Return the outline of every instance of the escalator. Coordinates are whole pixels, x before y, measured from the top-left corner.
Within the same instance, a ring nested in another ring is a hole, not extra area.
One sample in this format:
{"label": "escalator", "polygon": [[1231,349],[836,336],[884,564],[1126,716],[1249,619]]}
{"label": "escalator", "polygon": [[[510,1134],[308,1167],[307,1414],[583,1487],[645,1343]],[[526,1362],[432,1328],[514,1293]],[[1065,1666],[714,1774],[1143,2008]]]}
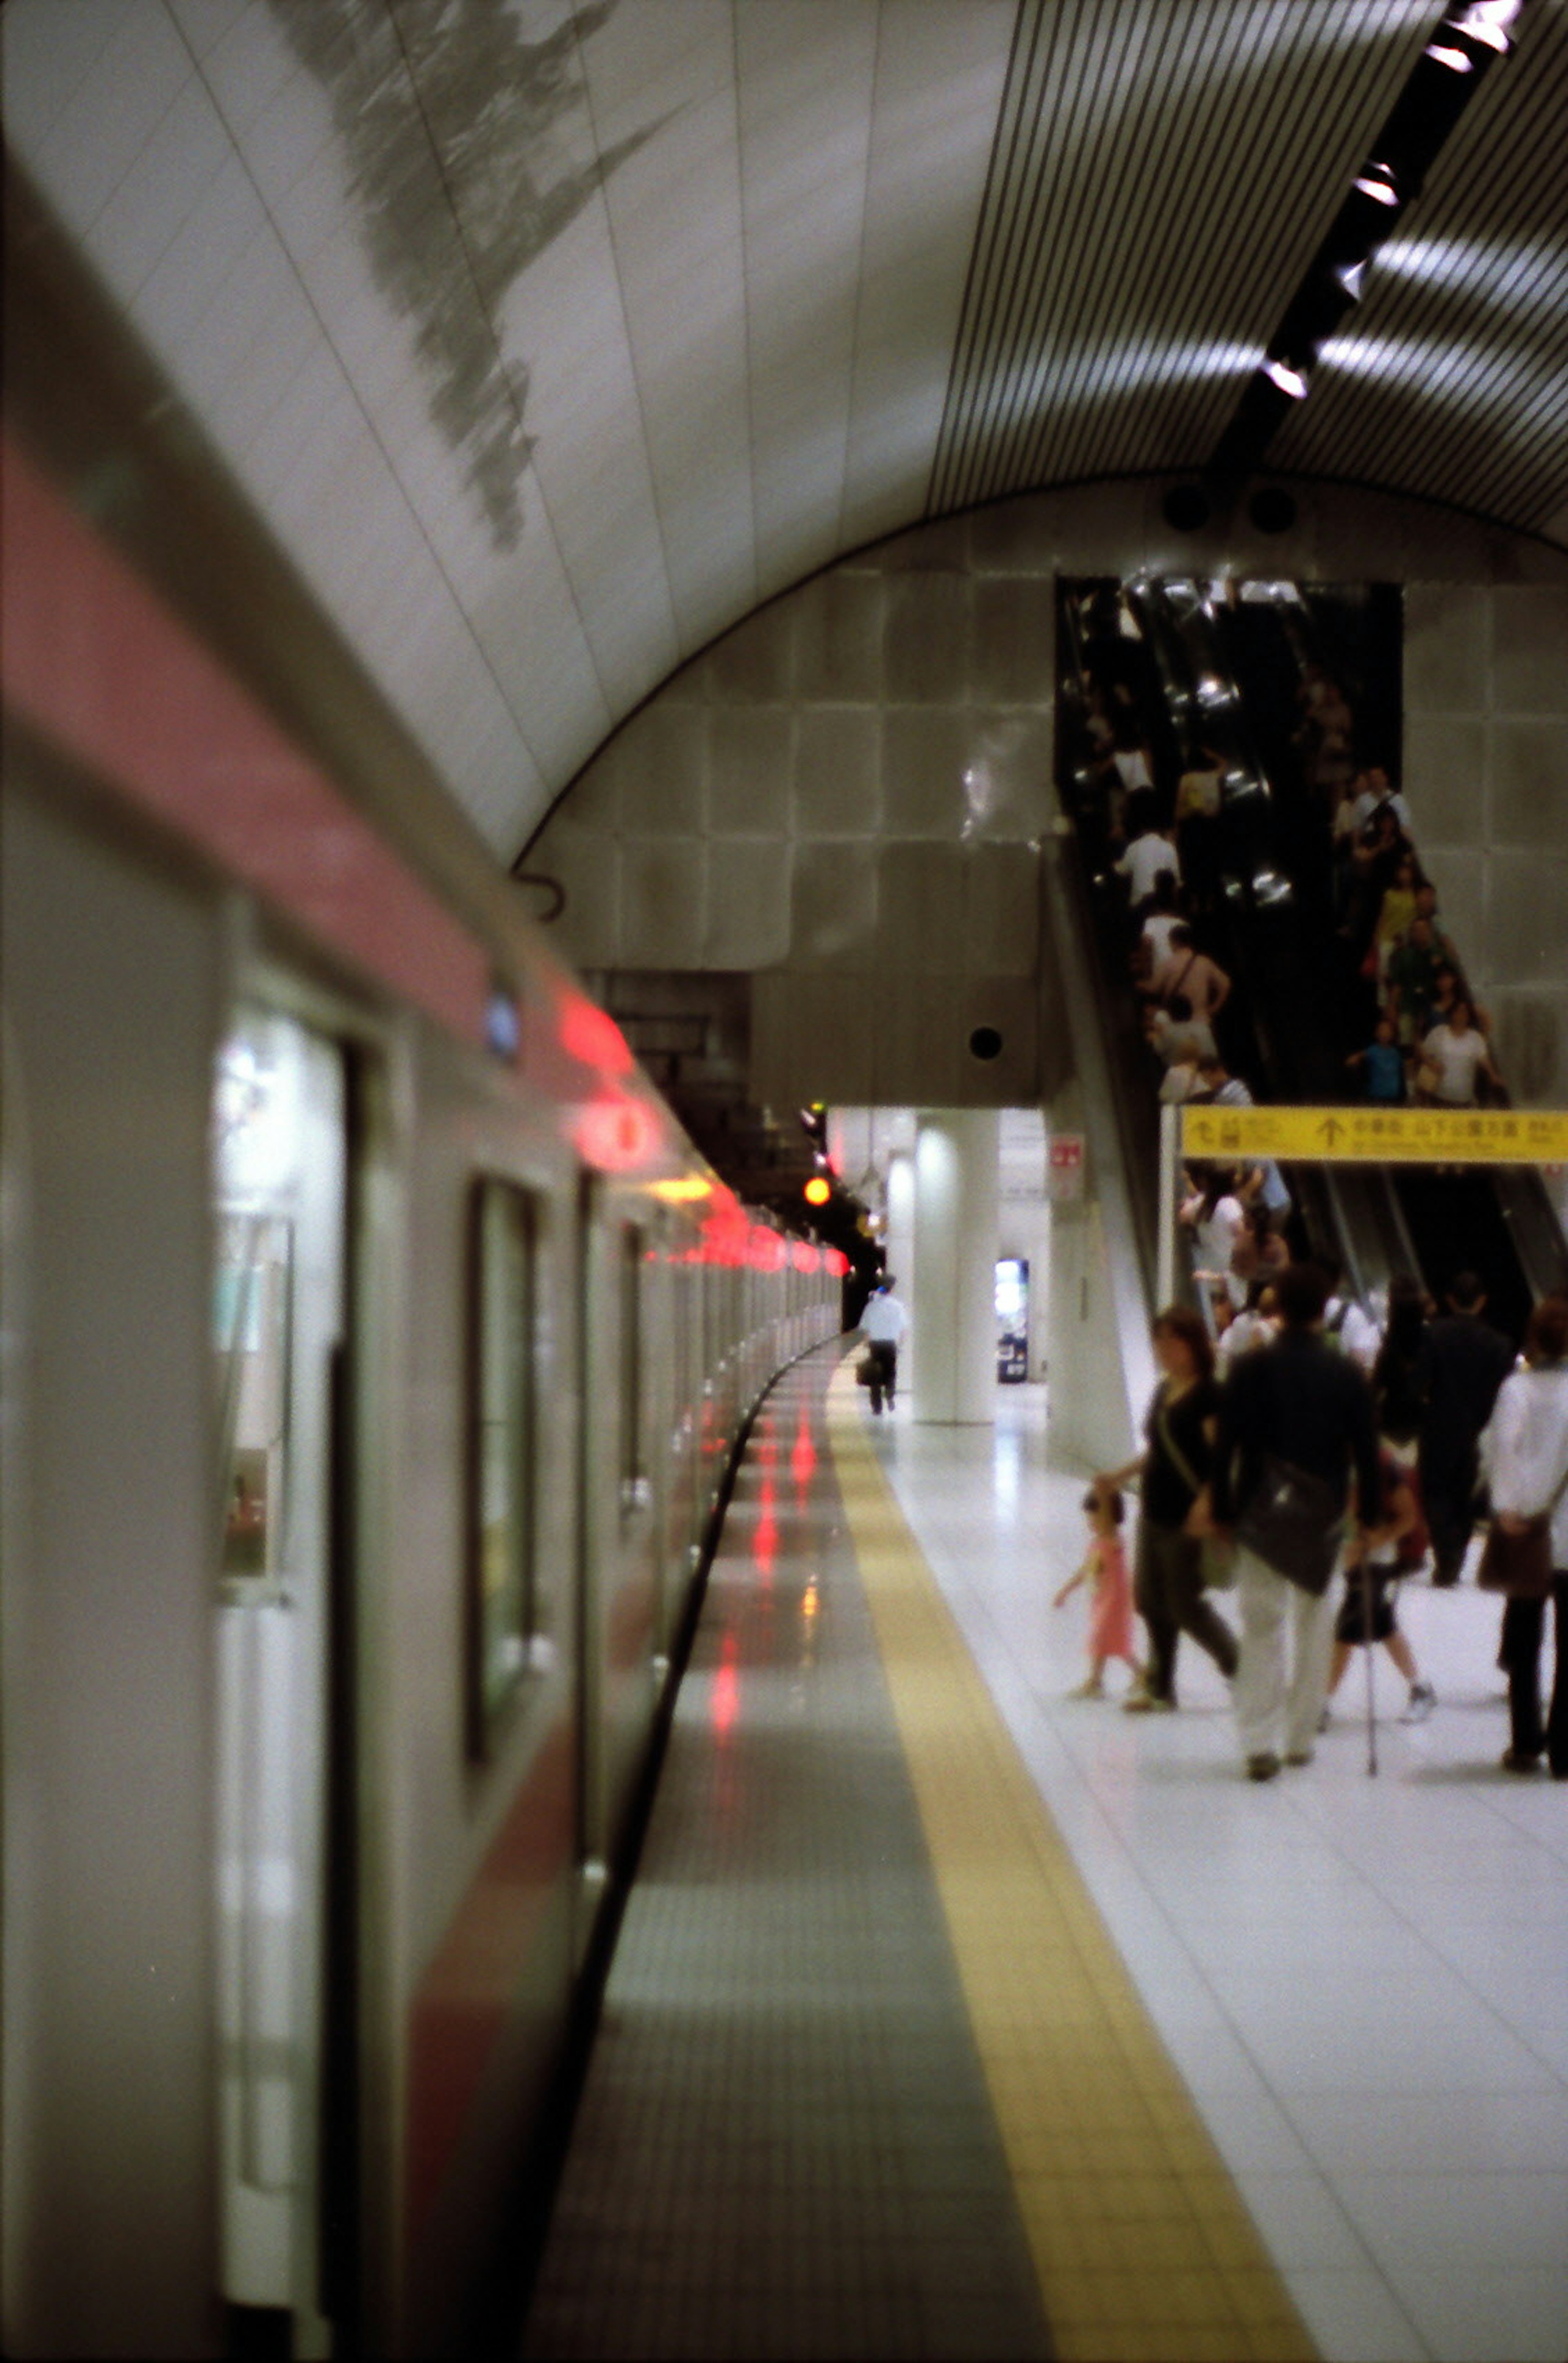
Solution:
{"label": "escalator", "polygon": [[[1367,991],[1334,924],[1329,827],[1321,800],[1309,789],[1287,722],[1295,720],[1305,667],[1316,661],[1331,672],[1350,661],[1341,644],[1351,639],[1336,605],[1331,630],[1313,595],[1283,586],[1278,598],[1211,605],[1207,616],[1216,666],[1234,687],[1238,706],[1269,751],[1271,802],[1280,816],[1275,839],[1279,864],[1292,881],[1301,976],[1315,979],[1309,995],[1294,987],[1298,1035],[1310,1048],[1304,1061],[1303,1099],[1346,1099],[1344,1060],[1367,1039]],[[1568,1283],[1568,1249],[1540,1178],[1529,1169],[1470,1169],[1451,1174],[1408,1165],[1386,1169],[1382,1186],[1396,1210],[1396,1234],[1403,1233],[1406,1269],[1415,1269],[1440,1304],[1456,1272],[1473,1269],[1486,1285],[1490,1316],[1511,1337],[1520,1336],[1531,1304],[1540,1295]],[[1362,741],[1362,714],[1368,716],[1370,760],[1388,755],[1389,709],[1398,688],[1358,677],[1348,685]]]}
{"label": "escalator", "polygon": [[[1160,1124],[1157,1097],[1150,1082],[1148,1048],[1128,970],[1126,906],[1114,869],[1116,851],[1108,827],[1105,799],[1088,776],[1084,746],[1073,744],[1067,726],[1058,732],[1058,793],[1063,817],[1070,825],[1058,873],[1068,903],[1068,920],[1089,981],[1146,1304],[1155,1309],[1159,1222]],[[1058,666],[1064,716],[1086,710],[1091,689],[1122,681],[1138,708],[1147,704],[1148,685],[1130,649],[1097,663],[1076,602],[1070,594],[1062,600]]]}
{"label": "escalator", "polygon": [[[1071,717],[1115,692],[1136,736],[1151,752],[1156,807],[1168,815],[1189,739],[1196,730],[1229,764],[1215,894],[1203,917],[1202,943],[1233,980],[1234,991],[1215,1026],[1229,1064],[1261,1100],[1332,1099],[1339,1076],[1288,1016],[1304,957],[1291,890],[1275,864],[1268,793],[1228,696],[1187,643],[1179,617],[1160,593],[1082,582],[1063,587],[1060,661],[1066,726],[1060,736],[1059,793],[1072,829],[1066,871],[1078,942],[1085,947],[1148,1300],[1152,1304],[1159,1226],[1159,1067],[1144,1037],[1141,1004],[1129,978],[1127,904],[1116,871],[1105,765],[1096,780],[1082,736],[1074,745]],[[1359,1299],[1373,1299],[1409,1255],[1379,1177],[1316,1167],[1295,1167],[1291,1178],[1296,1206],[1292,1240],[1297,1253],[1337,1254]],[[1190,1299],[1200,1294],[1186,1275],[1180,1292]]]}
{"label": "escalator", "polygon": [[[1343,1068],[1337,1033],[1316,992],[1303,993],[1303,979],[1320,977],[1324,963],[1313,894],[1296,887],[1303,860],[1252,732],[1251,720],[1216,639],[1207,585],[1179,582],[1139,587],[1135,605],[1158,658],[1167,702],[1191,740],[1206,745],[1227,764],[1220,840],[1224,898],[1209,926],[1214,954],[1237,982],[1237,1003],[1246,1015],[1246,1041],[1231,1059],[1261,1100],[1304,1105],[1343,1098]],[[1377,1170],[1297,1165],[1289,1175],[1299,1213],[1298,1251],[1336,1255],[1345,1267],[1351,1292],[1368,1306],[1385,1297],[1389,1279],[1410,1262],[1410,1244],[1384,1174]]]}

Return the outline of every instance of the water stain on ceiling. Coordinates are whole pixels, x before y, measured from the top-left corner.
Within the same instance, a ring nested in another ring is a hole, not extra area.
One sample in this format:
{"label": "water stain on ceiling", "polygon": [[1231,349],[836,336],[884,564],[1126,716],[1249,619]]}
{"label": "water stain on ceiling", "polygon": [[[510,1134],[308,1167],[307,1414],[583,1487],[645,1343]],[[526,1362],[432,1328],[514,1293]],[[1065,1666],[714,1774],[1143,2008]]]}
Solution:
{"label": "water stain on ceiling", "polygon": [[532,40],[510,0],[269,0],[293,50],[327,92],[350,164],[350,194],[361,210],[370,261],[377,283],[400,316],[414,322],[416,350],[431,381],[430,416],[463,468],[498,550],[514,549],[525,527],[521,485],[535,443],[526,426],[530,375],[525,358],[504,351],[500,324],[506,296],[517,279],[594,197],[606,178],[660,127],[650,123],[600,155],[595,150],[579,48],[614,15],[620,0],[595,0]]}

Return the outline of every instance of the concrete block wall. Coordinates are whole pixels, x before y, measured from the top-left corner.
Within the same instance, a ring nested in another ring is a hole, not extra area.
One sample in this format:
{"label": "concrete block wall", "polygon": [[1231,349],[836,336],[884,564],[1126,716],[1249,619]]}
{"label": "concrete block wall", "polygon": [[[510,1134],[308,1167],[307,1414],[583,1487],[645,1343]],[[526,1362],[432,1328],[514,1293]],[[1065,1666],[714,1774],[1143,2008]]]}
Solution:
{"label": "concrete block wall", "polygon": [[[1568,1094],[1568,931],[1560,925],[1568,860],[1568,555],[1444,508],[1329,483],[1291,483],[1297,517],[1287,532],[1263,535],[1240,512],[1190,535],[1163,518],[1162,481],[1119,481],[1024,496],[917,529],[844,560],[764,606],[677,673],[598,751],[535,836],[524,865],[559,876],[570,898],[556,940],[580,969],[746,972],[751,979],[752,1092],[764,1100],[1007,1106],[1049,1099],[1064,1076],[1049,947],[1040,936],[1036,847],[1047,819],[1054,715],[1052,582],[1055,574],[1242,574],[1325,582],[1403,581],[1407,590],[1406,774],[1419,832],[1463,953],[1497,1018],[1500,1047],[1521,1101]],[[984,1066],[969,1054],[970,1033],[984,1025],[1003,1035],[1003,1056]]]}
{"label": "concrete block wall", "polygon": [[1406,590],[1404,770],[1415,833],[1473,989],[1494,1017],[1498,1054],[1516,1100],[1524,1104],[1568,1105],[1568,585],[1553,582],[1416,583]]}
{"label": "concrete block wall", "polygon": [[[752,1089],[763,1099],[1002,1105],[1038,1098],[1039,842],[1049,811],[1054,720],[1054,537],[995,536],[984,516],[924,529],[854,559],[769,604],[679,673],[606,745],[529,847],[526,866],[559,877],[568,894],[558,938],[580,969],[745,970],[752,975]],[[1000,1055],[978,1061],[968,1043],[980,1026],[1001,1035]]]}

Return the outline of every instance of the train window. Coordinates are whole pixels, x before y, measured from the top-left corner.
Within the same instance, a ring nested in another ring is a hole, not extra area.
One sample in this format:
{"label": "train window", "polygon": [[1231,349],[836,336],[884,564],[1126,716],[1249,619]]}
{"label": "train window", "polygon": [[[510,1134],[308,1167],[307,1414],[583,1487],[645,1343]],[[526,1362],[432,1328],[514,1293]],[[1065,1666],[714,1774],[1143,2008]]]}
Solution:
{"label": "train window", "polygon": [[642,1320],[643,1266],[647,1244],[645,1232],[629,1225],[621,1233],[619,1347],[620,1350],[620,1428],[619,1470],[623,1510],[640,1506],[647,1497],[643,1420],[644,1384]]}
{"label": "train window", "polygon": [[474,1182],[470,1204],[470,1298],[467,1603],[467,1701],[470,1751],[479,1759],[488,1756],[495,1729],[524,1678],[536,1627],[533,1502],[535,1436],[534,1344],[536,1211],[529,1194],[509,1183],[486,1178]]}
{"label": "train window", "polygon": [[227,1587],[240,1579],[280,1580],[282,1573],[283,1499],[285,1460],[293,1225],[287,1218],[219,1210],[214,1308],[214,1344],[218,1361],[220,1416],[226,1479],[220,1575]]}
{"label": "train window", "polygon": [[349,1573],[338,1552],[342,1478],[334,1415],[344,1402],[350,1175],[348,1073],[339,1046],[278,1010],[241,1008],[218,1052],[212,1107],[216,1256],[210,1312],[217,1414],[215,1757],[217,2272],[224,2297],[239,2305],[292,2310],[316,2281],[314,2180],[322,2148],[327,2071],[317,2051],[322,1994],[336,1948],[319,1910],[328,1888],[335,1779],[328,1738],[338,1585]]}

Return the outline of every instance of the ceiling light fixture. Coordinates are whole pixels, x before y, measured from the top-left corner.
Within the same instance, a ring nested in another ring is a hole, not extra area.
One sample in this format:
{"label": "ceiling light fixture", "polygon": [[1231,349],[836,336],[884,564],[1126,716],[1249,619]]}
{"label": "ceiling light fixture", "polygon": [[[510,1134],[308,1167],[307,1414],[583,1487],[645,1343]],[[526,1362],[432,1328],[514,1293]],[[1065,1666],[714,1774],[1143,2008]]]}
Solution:
{"label": "ceiling light fixture", "polygon": [[1507,54],[1512,46],[1512,32],[1521,12],[1522,0],[1473,0],[1451,22],[1455,30],[1500,54]]}
{"label": "ceiling light fixture", "polygon": [[1374,202],[1388,207],[1396,207],[1401,200],[1393,172],[1386,164],[1373,161],[1365,165],[1353,183],[1354,190]]}
{"label": "ceiling light fixture", "polygon": [[1304,399],[1309,389],[1306,369],[1297,369],[1283,360],[1271,357],[1266,359],[1262,366],[1262,373],[1275,387],[1294,399]]}
{"label": "ceiling light fixture", "polygon": [[[1336,336],[1337,328],[1372,284],[1367,276],[1382,249],[1419,199],[1428,175],[1495,62],[1511,52],[1533,0],[1447,0],[1446,13],[1433,28],[1313,259],[1246,384],[1207,465],[1205,480],[1225,496],[1234,498],[1289,414],[1308,393],[1310,374],[1319,358],[1335,366],[1348,351],[1355,367],[1367,338]],[[1383,346],[1373,344],[1365,364],[1375,367]]]}

